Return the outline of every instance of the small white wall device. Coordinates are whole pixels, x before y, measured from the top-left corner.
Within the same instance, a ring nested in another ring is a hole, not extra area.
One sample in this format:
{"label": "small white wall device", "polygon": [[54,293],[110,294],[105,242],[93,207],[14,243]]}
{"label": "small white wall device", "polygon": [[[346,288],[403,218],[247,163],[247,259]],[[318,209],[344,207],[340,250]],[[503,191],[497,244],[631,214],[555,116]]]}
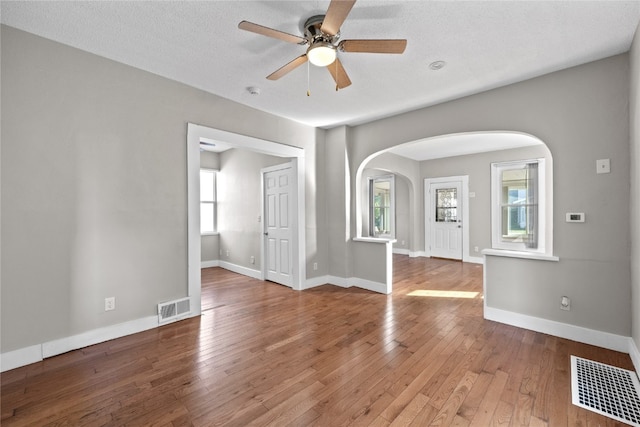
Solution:
{"label": "small white wall device", "polygon": [[566,213],[566,222],[577,222],[584,223],[585,221],[585,214],[583,213]]}

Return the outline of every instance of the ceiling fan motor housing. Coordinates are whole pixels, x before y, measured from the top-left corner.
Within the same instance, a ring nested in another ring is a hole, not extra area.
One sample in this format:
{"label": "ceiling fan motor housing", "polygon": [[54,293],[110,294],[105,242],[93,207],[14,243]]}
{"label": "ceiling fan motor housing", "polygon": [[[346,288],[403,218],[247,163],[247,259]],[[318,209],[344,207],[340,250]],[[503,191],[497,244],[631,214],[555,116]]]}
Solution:
{"label": "ceiling fan motor housing", "polygon": [[323,22],[325,18],[325,15],[316,15],[309,18],[305,21],[304,28],[304,33],[310,46],[317,42],[325,42],[334,45],[338,40],[340,36],[339,31],[336,35],[332,36],[321,31],[321,27]]}

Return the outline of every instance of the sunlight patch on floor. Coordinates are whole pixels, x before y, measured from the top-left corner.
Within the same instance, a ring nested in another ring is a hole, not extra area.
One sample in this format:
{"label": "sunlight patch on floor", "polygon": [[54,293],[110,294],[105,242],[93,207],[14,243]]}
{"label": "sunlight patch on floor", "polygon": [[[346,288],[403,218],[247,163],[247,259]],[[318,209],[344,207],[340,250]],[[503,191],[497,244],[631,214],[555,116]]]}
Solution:
{"label": "sunlight patch on floor", "polygon": [[456,291],[434,290],[416,290],[406,294],[409,296],[433,297],[446,298],[462,298],[471,299],[476,298],[479,294],[479,292],[463,291]]}

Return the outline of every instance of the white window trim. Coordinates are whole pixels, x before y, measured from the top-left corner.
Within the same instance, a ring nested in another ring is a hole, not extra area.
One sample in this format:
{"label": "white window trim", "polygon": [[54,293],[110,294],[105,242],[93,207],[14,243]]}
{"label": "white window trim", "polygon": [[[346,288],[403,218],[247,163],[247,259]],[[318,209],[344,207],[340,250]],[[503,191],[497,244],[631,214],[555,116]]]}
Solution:
{"label": "white window trim", "polygon": [[[395,175],[390,175],[373,176],[369,178],[369,190],[368,194],[369,212],[369,233],[371,238],[386,239],[395,239]],[[374,232],[373,222],[374,222],[372,193],[373,183],[382,181],[390,181],[390,224],[391,232],[387,234],[382,233],[377,235]]]}
{"label": "white window trim", "polygon": [[[546,237],[547,235],[547,226],[546,222],[547,214],[547,202],[548,198],[546,182],[546,167],[544,158],[533,159],[516,161],[491,163],[491,201],[492,249],[523,253],[530,253],[551,255],[550,249],[547,245]],[[537,201],[538,205],[537,248],[527,248],[524,243],[516,242],[506,242],[501,239],[501,207],[500,200],[501,188],[500,171],[535,162],[538,163],[538,194]]]}

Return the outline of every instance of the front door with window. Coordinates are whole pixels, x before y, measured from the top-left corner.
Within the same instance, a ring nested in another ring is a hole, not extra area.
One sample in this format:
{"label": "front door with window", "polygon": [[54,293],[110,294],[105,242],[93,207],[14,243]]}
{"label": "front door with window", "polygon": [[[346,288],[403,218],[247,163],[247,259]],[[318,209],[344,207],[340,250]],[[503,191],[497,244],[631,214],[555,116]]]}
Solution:
{"label": "front door with window", "polygon": [[462,181],[445,182],[431,183],[429,192],[431,201],[430,224],[430,236],[431,256],[460,260],[462,259]]}

